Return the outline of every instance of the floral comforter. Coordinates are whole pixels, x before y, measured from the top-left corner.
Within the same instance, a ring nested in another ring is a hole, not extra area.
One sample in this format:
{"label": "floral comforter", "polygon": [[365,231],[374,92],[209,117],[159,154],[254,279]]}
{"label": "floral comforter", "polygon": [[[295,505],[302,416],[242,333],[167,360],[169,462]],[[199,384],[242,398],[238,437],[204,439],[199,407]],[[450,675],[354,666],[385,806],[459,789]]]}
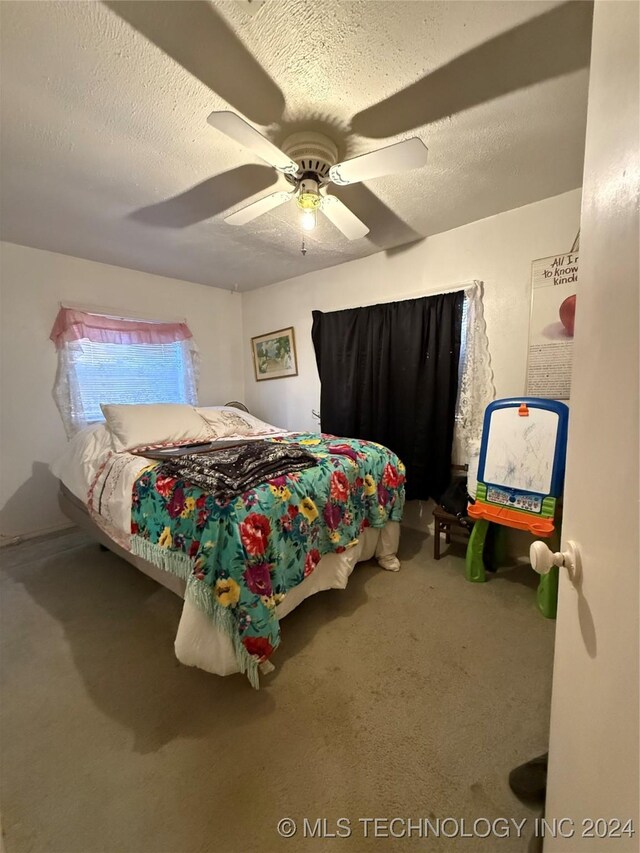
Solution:
{"label": "floral comforter", "polygon": [[163,475],[159,463],[148,467],[138,477],[133,488],[131,542],[133,551],[151,562],[187,580],[187,595],[199,606],[232,638],[240,670],[246,672],[253,686],[258,686],[257,666],[268,658],[279,643],[280,631],[275,608],[289,590],[313,572],[323,554],[343,551],[357,543],[360,532],[369,526],[381,529],[389,521],[400,521],[403,513],[405,468],[393,452],[375,443],[324,435],[298,434],[268,440],[301,444],[317,458],[317,466],[267,482],[224,504],[188,482]]}

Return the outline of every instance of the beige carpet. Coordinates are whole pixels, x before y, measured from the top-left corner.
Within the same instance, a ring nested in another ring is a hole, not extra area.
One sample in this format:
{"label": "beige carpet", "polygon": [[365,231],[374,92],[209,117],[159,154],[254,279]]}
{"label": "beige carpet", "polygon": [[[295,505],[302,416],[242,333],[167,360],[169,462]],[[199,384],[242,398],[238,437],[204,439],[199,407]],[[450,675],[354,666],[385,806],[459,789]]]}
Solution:
{"label": "beige carpet", "polygon": [[[171,649],[181,605],[177,598],[77,532],[2,550],[2,819],[7,853],[173,853],[365,850],[498,852],[530,850],[535,812],[519,803],[507,786],[508,769],[546,750],[554,625],[538,614],[534,602],[535,574],[525,567],[504,572],[483,585],[468,584],[463,578],[463,545],[438,563],[431,560],[432,542],[421,533],[404,529],[401,544],[402,572],[392,575],[371,562],[358,566],[346,591],[321,592],[283,620],[283,643],[274,657],[277,669],[256,693],[241,675],[222,679],[177,664]],[[359,818],[452,819],[467,833],[476,818],[529,818],[521,837],[495,838],[422,838],[405,824],[392,824],[397,840],[380,835],[366,838]],[[322,840],[301,835],[303,819],[327,818],[326,831],[334,831],[336,818],[351,819],[351,837]],[[275,825],[283,817],[295,818],[300,828],[294,839],[279,838]]]}

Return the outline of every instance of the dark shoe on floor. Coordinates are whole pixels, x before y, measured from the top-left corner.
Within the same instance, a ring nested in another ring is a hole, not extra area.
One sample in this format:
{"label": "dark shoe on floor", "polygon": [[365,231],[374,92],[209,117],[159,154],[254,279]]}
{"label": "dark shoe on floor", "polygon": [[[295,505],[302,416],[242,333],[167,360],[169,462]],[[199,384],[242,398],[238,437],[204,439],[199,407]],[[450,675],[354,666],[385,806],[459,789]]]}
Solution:
{"label": "dark shoe on floor", "polygon": [[514,794],[521,800],[544,803],[546,791],[548,752],[513,769],[509,775],[509,785]]}

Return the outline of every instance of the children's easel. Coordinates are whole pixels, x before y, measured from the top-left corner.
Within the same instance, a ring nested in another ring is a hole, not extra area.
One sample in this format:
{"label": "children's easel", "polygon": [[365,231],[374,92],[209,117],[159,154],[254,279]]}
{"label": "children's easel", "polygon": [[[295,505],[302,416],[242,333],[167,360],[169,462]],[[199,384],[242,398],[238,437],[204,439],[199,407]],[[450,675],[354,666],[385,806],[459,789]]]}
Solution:
{"label": "children's easel", "polygon": [[[490,524],[513,528],[528,531],[537,537],[549,537],[554,533],[557,504],[563,489],[568,419],[568,407],[563,403],[542,398],[511,398],[494,401],[485,411],[478,471],[476,501],[468,510],[468,515],[476,521],[468,545],[466,559],[466,579],[472,582],[485,582],[486,574],[483,553]],[[556,568],[541,578],[537,593],[538,607],[545,617],[552,618],[556,616],[558,572]]]}

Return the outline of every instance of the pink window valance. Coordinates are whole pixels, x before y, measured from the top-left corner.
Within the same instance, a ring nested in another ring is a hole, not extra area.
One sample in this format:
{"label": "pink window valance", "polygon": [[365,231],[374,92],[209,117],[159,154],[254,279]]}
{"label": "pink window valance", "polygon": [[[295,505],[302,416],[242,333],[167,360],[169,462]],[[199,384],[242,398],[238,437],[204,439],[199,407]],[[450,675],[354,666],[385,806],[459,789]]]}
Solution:
{"label": "pink window valance", "polygon": [[119,318],[105,315],[90,313],[68,308],[60,308],[49,337],[58,348],[71,341],[86,339],[96,343],[137,344],[155,344],[172,343],[192,338],[192,333],[185,323],[168,323]]}

